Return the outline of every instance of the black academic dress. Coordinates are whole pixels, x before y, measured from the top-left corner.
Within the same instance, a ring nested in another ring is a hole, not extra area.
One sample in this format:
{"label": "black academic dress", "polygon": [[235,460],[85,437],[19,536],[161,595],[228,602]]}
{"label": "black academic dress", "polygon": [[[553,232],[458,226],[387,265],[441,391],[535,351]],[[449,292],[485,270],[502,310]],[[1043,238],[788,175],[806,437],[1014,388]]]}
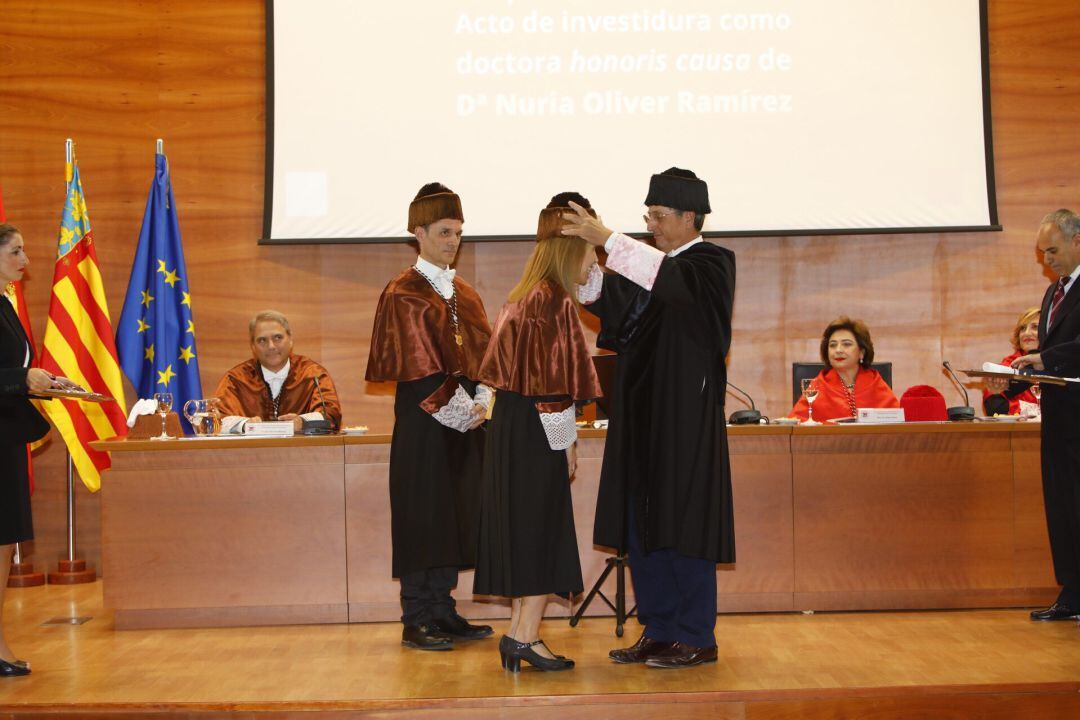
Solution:
{"label": "black academic dress", "polygon": [[[391,509],[392,571],[394,577],[432,568],[453,567],[462,569],[474,566],[476,556],[479,503],[479,478],[483,457],[484,433],[480,429],[463,433],[440,424],[422,406],[423,402],[443,385],[448,377],[444,374],[437,374],[420,380],[397,383],[395,403],[395,419],[391,447],[389,484]],[[475,382],[460,376],[457,381],[472,396],[475,392]]]}
{"label": "black academic dress", "polygon": [[474,593],[510,597],[577,593],[583,589],[573,510],[571,486],[565,450],[551,448],[540,414],[566,412],[577,403],[593,401],[601,392],[581,326],[577,305],[560,285],[549,279],[538,284],[523,299],[506,305],[500,313],[480,371],[481,381],[497,390],[488,433],[481,484],[480,540],[474,585]]}
{"label": "black academic dress", "polygon": [[524,396],[507,390],[499,390],[488,432],[481,483],[481,505],[480,540],[474,590],[478,594],[512,597],[580,593],[583,589],[566,452],[551,449],[536,406],[537,401],[555,401],[555,397],[541,398]]}
{"label": "black academic dress", "polygon": [[639,537],[646,552],[669,547],[686,556],[728,563],[735,561],[733,510],[725,415],[726,374],[725,357],[730,345],[736,259],[731,251],[703,241],[662,262],[650,293],[620,275],[605,275],[601,298],[585,308],[601,319],[600,344],[618,352],[608,431],[595,518],[594,543],[626,551],[628,502],[634,499]]}

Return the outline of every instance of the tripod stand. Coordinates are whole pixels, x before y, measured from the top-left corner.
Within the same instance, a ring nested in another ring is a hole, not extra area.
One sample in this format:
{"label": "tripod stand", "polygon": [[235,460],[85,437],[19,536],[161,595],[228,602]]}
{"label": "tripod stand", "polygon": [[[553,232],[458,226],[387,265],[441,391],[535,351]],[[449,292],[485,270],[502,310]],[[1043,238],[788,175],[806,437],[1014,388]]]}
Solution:
{"label": "tripod stand", "polygon": [[[606,559],[605,568],[579,608],[569,621],[571,628],[576,626],[592,601],[597,595],[615,612],[616,628],[615,633],[617,637],[623,637],[623,627],[626,620],[633,615],[636,609],[636,605],[627,612],[626,608],[625,581],[625,574],[628,563],[627,554],[617,554]],[[604,583],[613,570],[617,570],[616,575],[616,590],[614,605],[606,596],[601,589]]]}

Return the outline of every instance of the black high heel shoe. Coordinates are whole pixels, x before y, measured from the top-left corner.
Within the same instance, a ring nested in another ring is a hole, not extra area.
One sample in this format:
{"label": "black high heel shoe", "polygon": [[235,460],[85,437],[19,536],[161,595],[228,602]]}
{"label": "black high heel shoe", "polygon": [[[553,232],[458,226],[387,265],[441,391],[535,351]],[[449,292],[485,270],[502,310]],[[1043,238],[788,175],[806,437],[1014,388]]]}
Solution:
{"label": "black high heel shoe", "polygon": [[[504,634],[500,640],[499,646],[500,654],[504,655],[508,652],[510,647],[507,643],[514,643],[516,641]],[[564,655],[551,653],[557,658],[561,660],[566,659]],[[22,664],[25,661],[15,661]],[[504,666],[505,668],[505,661]]]}
{"label": "black high heel shoe", "polygon": [[6,661],[0,660],[0,677],[12,677],[29,675],[31,672],[29,666],[24,664],[10,663]]}
{"label": "black high heel shoe", "polygon": [[542,639],[526,643],[519,642],[508,636],[504,636],[500,641],[500,654],[503,668],[512,672],[520,672],[521,661],[524,660],[539,670],[548,671],[566,670],[574,667],[574,661],[562,656],[547,658],[537,653],[533,648],[538,645],[545,645]]}

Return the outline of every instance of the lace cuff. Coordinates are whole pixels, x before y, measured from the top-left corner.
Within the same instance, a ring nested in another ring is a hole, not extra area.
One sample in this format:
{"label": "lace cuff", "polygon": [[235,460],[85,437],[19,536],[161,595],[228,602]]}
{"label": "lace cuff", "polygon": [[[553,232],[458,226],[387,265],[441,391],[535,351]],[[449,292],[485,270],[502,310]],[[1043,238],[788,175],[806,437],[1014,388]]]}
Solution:
{"label": "lace cuff", "polygon": [[540,419],[549,443],[549,447],[553,450],[564,450],[570,447],[577,440],[576,412],[575,405],[571,402],[564,410],[553,412],[547,411],[552,403],[536,403]]}
{"label": "lace cuff", "polygon": [[445,426],[463,433],[467,432],[476,420],[473,410],[475,406],[473,399],[459,384],[453,395],[447,403],[431,414],[436,421]]}
{"label": "lace cuff", "polygon": [[224,416],[221,421],[221,434],[241,434],[248,418],[243,416]]}
{"label": "lace cuff", "polygon": [[609,240],[610,248],[606,266],[610,269],[620,274],[647,290],[651,290],[661,264],[666,256],[663,252],[642,242],[636,241],[625,235],[614,233]]}
{"label": "lace cuff", "polygon": [[590,267],[585,284],[577,285],[577,296],[580,303],[589,304],[594,302],[601,296],[603,281],[603,273],[595,263]]}
{"label": "lace cuff", "polygon": [[493,393],[491,389],[484,384],[478,383],[476,387],[476,391],[472,402],[485,408],[486,411],[490,412]]}

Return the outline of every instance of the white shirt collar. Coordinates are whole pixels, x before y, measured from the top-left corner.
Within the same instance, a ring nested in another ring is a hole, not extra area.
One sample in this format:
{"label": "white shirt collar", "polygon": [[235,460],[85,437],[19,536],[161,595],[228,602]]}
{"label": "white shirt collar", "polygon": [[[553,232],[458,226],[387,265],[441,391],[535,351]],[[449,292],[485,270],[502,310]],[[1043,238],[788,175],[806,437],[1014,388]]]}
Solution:
{"label": "white shirt collar", "polygon": [[285,367],[275,372],[262,365],[258,365],[262,370],[262,375],[266,380],[266,381],[271,383],[275,380],[282,384],[288,376],[288,368],[292,365],[293,361],[285,361]]}
{"label": "white shirt collar", "polygon": [[430,278],[435,279],[449,269],[449,267],[442,267],[434,264],[421,257],[418,254],[415,267]]}
{"label": "white shirt collar", "polygon": [[418,255],[415,265],[416,270],[428,278],[434,284],[437,291],[443,298],[448,299],[453,295],[454,290],[453,283],[456,271],[448,267],[441,267],[430,262]]}
{"label": "white shirt collar", "polygon": [[675,257],[689,248],[697,244],[704,242],[702,237],[699,235],[694,239],[687,243],[667,253],[669,257]]}

